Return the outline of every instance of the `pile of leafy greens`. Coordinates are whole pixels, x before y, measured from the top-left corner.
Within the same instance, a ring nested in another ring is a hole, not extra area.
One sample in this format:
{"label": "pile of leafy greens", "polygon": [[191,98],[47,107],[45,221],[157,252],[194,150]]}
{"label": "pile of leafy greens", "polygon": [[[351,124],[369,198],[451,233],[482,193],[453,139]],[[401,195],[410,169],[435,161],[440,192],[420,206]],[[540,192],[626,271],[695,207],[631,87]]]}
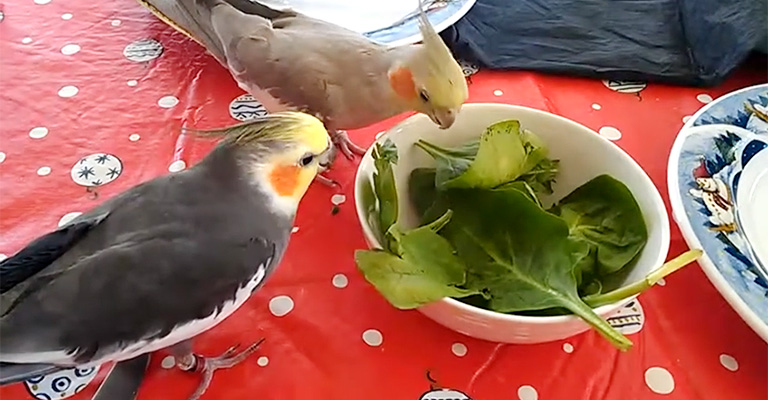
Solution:
{"label": "pile of leafy greens", "polygon": [[548,151],[541,139],[531,132],[521,129],[518,120],[507,120],[490,125],[479,138],[456,148],[442,148],[421,140],[415,144],[435,159],[436,167],[412,170],[408,184],[409,198],[421,219],[419,228],[405,230],[398,223],[398,199],[392,167],[397,163],[397,150],[392,142],[376,143],[372,153],[376,171],[373,176],[374,207],[370,211],[372,226],[378,227],[383,249],[356,250],[355,258],[358,268],[369,282],[396,308],[411,309],[448,296],[475,306],[497,312],[530,315],[558,315],[573,313],[585,320],[619,349],[627,350],[633,343],[592,311],[593,307],[614,302],[650,287],[655,281],[647,279],[632,286],[605,293],[604,284],[626,272],[646,244],[648,233],[640,208],[626,185],[607,175],[600,175],[582,185],[548,209],[544,209],[538,197],[552,193],[560,162],[548,158]]}

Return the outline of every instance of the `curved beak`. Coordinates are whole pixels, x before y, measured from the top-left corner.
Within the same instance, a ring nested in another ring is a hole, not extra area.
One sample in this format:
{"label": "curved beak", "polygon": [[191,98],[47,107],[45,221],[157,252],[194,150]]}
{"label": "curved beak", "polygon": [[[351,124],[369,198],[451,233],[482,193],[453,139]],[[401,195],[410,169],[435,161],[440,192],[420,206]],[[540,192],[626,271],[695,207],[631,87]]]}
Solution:
{"label": "curved beak", "polygon": [[446,129],[451,127],[455,121],[457,115],[459,111],[459,108],[455,109],[437,109],[433,110],[433,112],[429,114],[430,119],[442,129]]}
{"label": "curved beak", "polygon": [[318,160],[319,168],[322,172],[328,169],[334,161],[337,154],[337,149],[329,137],[328,142],[328,146],[325,151],[318,156]]}

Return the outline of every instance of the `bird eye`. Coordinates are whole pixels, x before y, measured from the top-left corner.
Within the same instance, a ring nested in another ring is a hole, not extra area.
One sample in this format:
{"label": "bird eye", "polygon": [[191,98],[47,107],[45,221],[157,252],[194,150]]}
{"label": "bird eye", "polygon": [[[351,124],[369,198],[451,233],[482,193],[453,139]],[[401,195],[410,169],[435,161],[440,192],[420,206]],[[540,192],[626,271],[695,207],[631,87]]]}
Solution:
{"label": "bird eye", "polygon": [[426,90],[422,89],[419,93],[420,99],[424,102],[429,102],[429,96]]}
{"label": "bird eye", "polygon": [[315,156],[311,154],[306,154],[308,155],[305,155],[300,159],[299,163],[302,167],[306,167],[307,166],[313,162],[315,158]]}

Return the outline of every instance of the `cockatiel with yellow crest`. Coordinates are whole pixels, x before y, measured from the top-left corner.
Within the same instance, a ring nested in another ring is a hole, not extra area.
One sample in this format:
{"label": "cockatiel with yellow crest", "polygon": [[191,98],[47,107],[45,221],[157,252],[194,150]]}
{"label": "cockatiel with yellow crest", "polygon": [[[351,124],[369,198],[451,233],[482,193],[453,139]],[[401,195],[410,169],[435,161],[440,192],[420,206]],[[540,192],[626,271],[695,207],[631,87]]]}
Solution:
{"label": "cockatiel with yellow crest", "polygon": [[0,265],[0,385],[22,381],[71,367],[83,369],[115,361],[117,365],[101,389],[99,399],[115,400],[132,399],[145,370],[147,354],[168,348],[180,370],[202,373],[201,384],[188,400],[200,399],[217,370],[236,366],[256,350],[261,340],[238,352],[234,347],[216,357],[204,357],[194,352],[192,342],[233,314],[272,276],[286,251],[299,204],[317,173],[322,156],[333,147],[322,121],[308,114],[292,112],[273,113],[230,128],[206,132],[204,136],[221,138],[220,142],[202,161],[190,168],[141,183],[91,209],[59,229],[44,232]]}
{"label": "cockatiel with yellow crest", "polygon": [[[366,151],[350,141],[344,130],[361,128],[408,111],[416,111],[427,115],[443,129],[450,127],[468,96],[467,84],[461,68],[443,41],[430,24],[419,0],[419,21],[422,43],[392,48],[373,42],[356,32],[289,10],[278,10],[252,0],[138,0],[159,18],[202,45],[223,65],[229,70],[241,88],[252,95],[271,113],[287,109],[303,111],[314,115],[323,121],[334,142],[348,158],[355,153],[362,154]],[[318,174],[319,181],[329,184],[334,182]]]}

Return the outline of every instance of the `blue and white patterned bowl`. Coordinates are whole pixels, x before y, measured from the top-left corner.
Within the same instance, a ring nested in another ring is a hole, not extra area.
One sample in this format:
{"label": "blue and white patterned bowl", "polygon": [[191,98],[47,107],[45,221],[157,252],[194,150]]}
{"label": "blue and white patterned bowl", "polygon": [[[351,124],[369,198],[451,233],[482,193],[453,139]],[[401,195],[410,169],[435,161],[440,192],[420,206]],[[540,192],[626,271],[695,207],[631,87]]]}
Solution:
{"label": "blue and white patterned bowl", "polygon": [[706,275],[730,305],[758,335],[768,342],[768,83],[732,92],[703,107],[684,125],[673,146],[668,163],[668,187],[674,217],[689,247],[702,249],[705,254],[699,262]]}
{"label": "blue and white patterned bowl", "polygon": [[[368,2],[356,0],[263,0],[264,3],[278,8],[289,7],[313,17],[327,21],[361,33],[373,41],[393,47],[414,43],[421,40],[421,35],[419,31],[416,11],[418,5],[417,0],[407,0]],[[466,14],[477,0],[422,0],[427,10],[427,16],[436,31],[440,32],[453,24]]]}

